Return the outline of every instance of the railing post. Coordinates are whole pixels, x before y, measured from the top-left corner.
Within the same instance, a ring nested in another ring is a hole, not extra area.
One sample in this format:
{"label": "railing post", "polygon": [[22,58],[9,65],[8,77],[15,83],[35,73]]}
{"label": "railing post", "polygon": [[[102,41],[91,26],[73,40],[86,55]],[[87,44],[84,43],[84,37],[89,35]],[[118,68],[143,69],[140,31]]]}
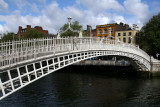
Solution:
{"label": "railing post", "polygon": [[35,43],[35,41],[36,43],[35,38],[33,42],[34,42],[33,46],[34,45],[33,49],[34,59],[36,56],[36,52]]}
{"label": "railing post", "polygon": [[11,63],[11,53],[10,50],[11,52],[10,43],[10,39],[9,41],[9,66]]}
{"label": "railing post", "polygon": [[20,60],[22,56],[23,58],[23,50],[22,48],[23,44],[22,46],[23,43],[21,38],[21,49],[20,58]]}

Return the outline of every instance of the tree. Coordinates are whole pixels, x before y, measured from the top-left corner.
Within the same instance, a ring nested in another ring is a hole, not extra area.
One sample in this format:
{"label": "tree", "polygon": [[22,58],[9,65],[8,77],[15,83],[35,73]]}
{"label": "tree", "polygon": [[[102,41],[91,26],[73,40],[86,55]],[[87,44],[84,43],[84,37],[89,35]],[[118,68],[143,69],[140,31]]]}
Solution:
{"label": "tree", "polygon": [[18,35],[16,35],[12,32],[10,32],[6,33],[8,34],[4,33],[2,38],[1,39],[2,42],[13,41],[11,40],[16,40],[20,39],[16,36]]}
{"label": "tree", "polygon": [[27,30],[25,34],[24,35],[23,39],[32,38],[41,38],[46,37],[44,33],[40,32],[36,29],[32,28],[32,29]]}
{"label": "tree", "polygon": [[[66,32],[61,34],[61,37],[72,37],[77,36],[78,38],[79,34],[77,32],[73,32],[70,30],[66,31]],[[82,29],[82,25],[80,25],[78,21],[76,21],[71,24],[71,28],[74,30],[76,30],[80,31]],[[68,27],[70,25],[67,24],[63,25],[60,29],[60,31],[65,31]]]}
{"label": "tree", "polygon": [[142,28],[139,34],[139,43],[140,47],[150,55],[154,56],[157,54],[155,53],[160,53],[160,13],[157,15],[152,17],[146,25],[142,27]]}

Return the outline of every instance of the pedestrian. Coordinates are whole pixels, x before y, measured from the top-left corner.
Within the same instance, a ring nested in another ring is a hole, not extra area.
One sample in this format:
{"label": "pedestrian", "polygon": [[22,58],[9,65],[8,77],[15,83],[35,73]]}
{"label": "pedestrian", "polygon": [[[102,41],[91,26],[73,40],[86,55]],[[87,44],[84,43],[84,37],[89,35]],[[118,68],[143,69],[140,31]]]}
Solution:
{"label": "pedestrian", "polygon": [[75,35],[74,40],[74,44],[78,51],[77,42],[77,37]]}

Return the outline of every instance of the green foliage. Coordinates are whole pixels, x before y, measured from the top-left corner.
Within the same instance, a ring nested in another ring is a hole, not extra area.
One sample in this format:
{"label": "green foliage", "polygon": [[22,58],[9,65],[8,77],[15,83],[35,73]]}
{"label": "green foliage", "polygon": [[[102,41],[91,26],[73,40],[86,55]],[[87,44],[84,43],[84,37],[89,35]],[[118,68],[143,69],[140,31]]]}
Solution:
{"label": "green foliage", "polygon": [[[78,38],[79,34],[77,32],[73,32],[70,30],[66,31],[66,32],[61,34],[61,37],[72,37],[77,36]],[[82,25],[80,25],[78,21],[76,21],[71,24],[71,28],[74,30],[81,30],[82,29]],[[60,29],[61,31],[65,31],[68,27],[70,25],[67,24],[63,25]]]}
{"label": "green foliage", "polygon": [[44,33],[40,32],[36,29],[31,29],[27,30],[23,38],[23,39],[32,38],[41,38],[46,37]]}
{"label": "green foliage", "polygon": [[142,27],[142,28],[139,34],[139,43],[140,47],[144,50],[150,55],[154,56],[157,54],[155,53],[160,53],[160,13],[157,15],[152,17],[146,25]]}
{"label": "green foliage", "polygon": [[6,42],[10,40],[11,42],[14,38],[14,40],[18,40],[20,38],[16,37],[18,36],[16,35],[12,32],[7,32],[9,33],[3,34],[3,37],[1,39],[2,42]]}
{"label": "green foliage", "polygon": [[83,31],[82,34],[83,36],[88,37],[89,35],[88,36],[89,32],[90,31]]}

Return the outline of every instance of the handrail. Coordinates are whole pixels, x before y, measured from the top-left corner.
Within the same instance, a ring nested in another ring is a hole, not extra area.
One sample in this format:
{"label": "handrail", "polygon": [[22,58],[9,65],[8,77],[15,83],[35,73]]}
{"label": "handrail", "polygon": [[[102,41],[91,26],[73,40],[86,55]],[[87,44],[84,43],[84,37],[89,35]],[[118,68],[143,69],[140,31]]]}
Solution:
{"label": "handrail", "polygon": [[62,52],[64,52],[76,50],[78,51],[83,50],[87,50],[104,49],[109,50],[107,49],[118,51],[131,52],[134,54],[136,54],[142,57],[148,61],[150,61],[150,56],[138,47],[132,44],[128,44],[120,42],[118,42],[115,40],[110,41],[106,39],[101,39],[101,40],[97,38],[86,38],[88,37],[82,38],[75,38],[72,37],[68,38],[48,38],[32,39],[28,39],[16,41],[12,41],[4,42],[0,43],[0,68],[3,67],[8,66],[12,66],[12,64],[23,61],[38,57],[44,55],[44,56],[50,54]]}

